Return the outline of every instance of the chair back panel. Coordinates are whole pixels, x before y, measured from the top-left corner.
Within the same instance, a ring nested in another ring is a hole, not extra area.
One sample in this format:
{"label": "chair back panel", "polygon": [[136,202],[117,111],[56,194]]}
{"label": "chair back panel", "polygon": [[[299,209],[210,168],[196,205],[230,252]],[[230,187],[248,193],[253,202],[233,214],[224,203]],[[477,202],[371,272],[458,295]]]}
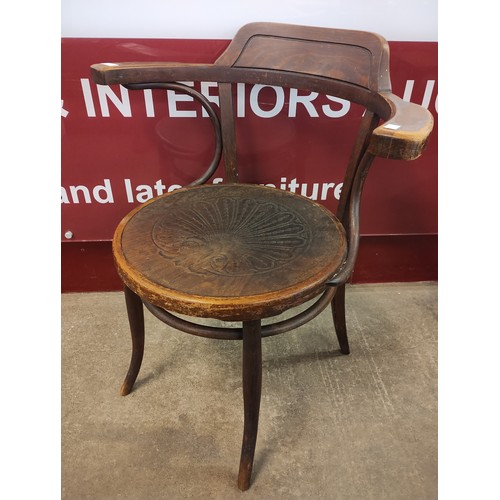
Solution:
{"label": "chair back panel", "polygon": [[390,81],[388,69],[389,50],[387,42],[377,34],[348,30],[338,30],[321,28],[296,26],[291,29],[275,23],[253,23],[241,29],[224,53],[216,60],[216,65],[286,72],[288,82],[294,73],[300,75],[311,75],[353,84],[373,91],[390,90]]}
{"label": "chair back panel", "polygon": [[[220,81],[254,83],[298,88],[338,96],[363,105],[379,114],[379,97],[377,91],[391,89],[389,70],[389,49],[386,40],[377,34],[359,31],[284,25],[277,23],[251,23],[240,29],[228,47],[215,63],[215,67],[220,68]],[[237,149],[234,127],[233,99],[229,83],[219,83],[226,182],[238,182]],[[352,155],[346,174],[353,177],[357,165],[366,148],[362,147]],[[369,129],[360,129],[357,143],[364,144],[377,122],[377,118]]]}
{"label": "chair back panel", "polygon": [[[332,51],[332,44],[278,38],[270,39],[269,37],[255,36],[250,41],[234,65],[238,67],[250,67],[264,69],[281,70],[345,80],[369,88],[369,73],[371,61],[370,53],[362,47],[345,46],[341,53]],[[350,70],[348,76],[345,70]]]}

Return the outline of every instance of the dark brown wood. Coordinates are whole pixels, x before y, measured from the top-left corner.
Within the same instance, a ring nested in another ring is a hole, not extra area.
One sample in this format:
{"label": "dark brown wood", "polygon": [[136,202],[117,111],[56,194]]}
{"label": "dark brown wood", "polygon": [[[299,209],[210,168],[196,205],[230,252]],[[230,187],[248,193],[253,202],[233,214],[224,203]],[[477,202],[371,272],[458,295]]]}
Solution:
{"label": "dark brown wood", "polygon": [[371,111],[365,110],[352,152],[348,164],[344,178],[341,194],[336,212],[336,216],[340,219],[346,228],[346,215],[347,209],[351,195],[354,178],[360,162],[365,152],[369,142],[371,134],[378,124],[379,118],[376,114]]}
{"label": "dark brown wood", "polygon": [[262,84],[282,86],[289,86],[335,96],[360,104],[374,111],[384,119],[389,119],[394,110],[390,102],[379,93],[346,81],[336,80],[322,76],[296,73],[289,73],[285,71],[210,65],[156,63],[149,63],[136,62],[132,63],[113,63],[113,67],[105,64],[95,64],[90,68],[94,82],[102,85],[147,83],[179,81],[213,81],[221,83],[233,83]]}
{"label": "dark brown wood", "polygon": [[233,183],[238,181],[237,151],[233,104],[232,87],[230,83],[219,83],[219,93],[222,127],[222,135],[224,147],[224,155],[225,183]]}
{"label": "dark brown wood", "polygon": [[318,75],[351,83],[378,91],[391,89],[389,74],[386,70],[389,58],[389,48],[385,39],[378,34],[361,31],[292,25],[279,23],[258,23],[247,24],[238,31],[230,45],[215,63],[216,65],[240,67],[248,67],[269,70],[283,70],[310,75]]}
{"label": "dark brown wood", "polygon": [[346,258],[346,240],[343,228],[339,221],[322,206],[292,193],[262,186],[236,184],[232,185],[207,185],[169,193],[139,207],[128,215],[119,226],[114,236],[114,253],[118,272],[126,284],[146,301],[164,309],[193,316],[210,317],[233,321],[254,319],[272,316],[312,298],[324,291],[326,281],[331,278]]}
{"label": "dark brown wood", "polygon": [[175,83],[137,83],[125,85],[128,89],[135,90],[153,89],[172,90],[189,95],[199,102],[207,113],[212,123],[214,131],[214,150],[213,157],[209,165],[201,176],[187,185],[194,186],[203,184],[214,174],[219,164],[222,154],[222,138],[221,125],[218,117],[207,98],[194,89],[183,84]]}
{"label": "dark brown wood", "polygon": [[359,218],[360,209],[361,195],[365,180],[374,158],[367,150],[361,160],[356,172],[350,194],[348,213],[344,223],[346,227],[349,248],[347,257],[332,278],[326,282],[328,286],[337,286],[344,285],[348,280],[353,272],[358,252],[359,242],[360,216]]}
{"label": "dark brown wood", "polygon": [[391,107],[391,113],[386,122],[374,130],[369,147],[369,152],[375,156],[394,159],[412,160],[417,158],[424,152],[430,133],[433,128],[433,118],[430,112],[421,106],[405,101],[389,92],[382,92],[381,95]]}
{"label": "dark brown wood", "polygon": [[244,412],[244,428],[238,480],[238,488],[243,491],[249,489],[252,471],[257,437],[261,396],[262,374],[261,329],[261,323],[259,319],[251,321],[243,322],[243,356],[242,369]]}
{"label": "dark brown wood", "polygon": [[332,310],[336,334],[340,347],[341,354],[350,354],[350,349],[348,340],[345,313],[345,284],[337,287],[335,296],[332,302]]}
{"label": "dark brown wood", "polygon": [[[203,325],[181,318],[161,308],[147,302],[144,302],[145,307],[159,320],[176,329],[197,336],[221,340],[242,340],[241,328],[235,327],[219,327]],[[262,338],[270,336],[278,335],[297,328],[305,324],[313,319],[325,309],[331,302],[336,292],[336,287],[329,287],[325,291],[313,304],[303,311],[292,317],[287,319],[266,325],[261,327],[261,332]]]}
{"label": "dark brown wood", "polygon": [[389,70],[389,47],[384,38],[377,34],[352,30],[343,30],[290,25],[275,23],[251,23],[240,29],[229,46],[213,65],[160,62],[102,63],[93,65],[91,69],[94,82],[102,84],[121,84],[191,80],[205,80],[229,83],[241,82],[250,83],[264,83],[302,88],[349,99],[365,106],[388,122],[375,129],[369,147],[373,155],[387,158],[411,160],[422,154],[433,126],[433,118],[429,111],[418,105],[406,102],[391,93]]}
{"label": "dark brown wood", "polygon": [[132,340],[132,352],[130,365],[124,381],[121,387],[120,392],[122,396],[128,395],[131,391],[139,373],[143,358],[145,334],[144,319],[143,304],[141,298],[132,291],[125,285],[124,292],[129,322]]}
{"label": "dark brown wood", "polygon": [[[189,64],[177,62],[100,63],[91,67],[94,82],[105,85],[120,84],[133,88],[168,88],[180,81],[218,81],[226,184],[189,187],[153,199],[130,212],[119,225],[113,238],[113,254],[118,272],[125,285],[133,342],[132,362],[121,393],[130,391],[139,371],[144,343],[144,330],[141,300],[158,319],[185,332],[212,338],[243,340],[244,433],[237,487],[245,491],[250,485],[259,418],[262,369],[261,337],[279,334],[304,324],[330,304],[341,352],[349,354],[345,312],[345,285],[353,271],[358,249],[360,201],[365,179],[374,157],[411,160],[422,154],[433,126],[432,114],[420,106],[406,102],[392,94],[389,70],[389,50],[386,40],[375,33],[270,23],[251,23],[240,29],[224,53],[212,64]],[[320,205],[304,197],[277,189],[238,184],[237,152],[232,87],[237,82],[291,87],[336,96],[360,104],[366,108],[345,175],[342,194],[336,217]],[[195,316],[243,322],[243,329],[202,326],[177,317],[169,311]],[[314,298],[319,297],[315,303],[294,317],[261,327],[261,321]],[[203,96],[195,95],[204,104]]]}

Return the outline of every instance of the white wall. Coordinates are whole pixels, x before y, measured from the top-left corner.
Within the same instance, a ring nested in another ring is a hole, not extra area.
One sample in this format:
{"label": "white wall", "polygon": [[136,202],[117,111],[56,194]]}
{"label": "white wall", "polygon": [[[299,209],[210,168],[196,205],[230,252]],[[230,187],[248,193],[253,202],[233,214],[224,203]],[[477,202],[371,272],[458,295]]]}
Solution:
{"label": "white wall", "polygon": [[126,38],[191,38],[230,39],[241,25],[255,21],[269,21],[374,31],[393,41],[437,41],[437,0],[249,0],[243,1],[234,0],[61,0],[61,37]]}

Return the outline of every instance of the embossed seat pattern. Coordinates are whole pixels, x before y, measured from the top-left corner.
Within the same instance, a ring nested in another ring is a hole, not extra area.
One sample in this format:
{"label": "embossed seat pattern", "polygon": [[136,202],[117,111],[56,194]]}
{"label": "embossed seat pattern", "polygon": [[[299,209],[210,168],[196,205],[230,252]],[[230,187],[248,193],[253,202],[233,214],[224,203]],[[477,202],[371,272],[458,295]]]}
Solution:
{"label": "embossed seat pattern", "polygon": [[[141,275],[168,289],[185,293],[216,297],[238,297],[277,291],[312,279],[324,282],[333,274],[346,252],[344,229],[335,216],[319,205],[305,198],[272,188],[243,184],[230,185],[208,185],[176,191],[158,198],[133,214],[124,224],[120,242],[125,259]],[[143,239],[143,245],[136,244]]]}

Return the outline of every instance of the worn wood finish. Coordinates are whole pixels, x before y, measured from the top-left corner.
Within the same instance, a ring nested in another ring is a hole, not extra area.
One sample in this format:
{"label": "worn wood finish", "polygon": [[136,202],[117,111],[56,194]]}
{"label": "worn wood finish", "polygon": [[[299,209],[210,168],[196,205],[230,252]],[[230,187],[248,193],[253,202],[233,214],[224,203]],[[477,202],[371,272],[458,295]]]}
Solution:
{"label": "worn wood finish", "polygon": [[350,354],[350,349],[348,339],[345,312],[345,284],[336,287],[337,292],[331,303],[332,311],[336,334],[340,347],[341,354]]}
{"label": "worn wood finish", "polygon": [[389,92],[383,92],[379,94],[384,98],[391,108],[391,112],[385,123],[375,129],[370,140],[369,152],[375,156],[394,159],[412,160],[418,158],[424,151],[430,134],[433,128],[433,118],[428,110],[413,103],[407,102]]}
{"label": "worn wood finish", "polygon": [[[197,336],[221,340],[242,340],[241,328],[237,327],[223,327],[207,326],[183,319],[159,307],[144,301],[145,307],[159,320],[178,330]],[[329,287],[325,291],[316,301],[306,309],[297,315],[287,319],[266,325],[261,327],[261,334],[262,338],[281,334],[297,328],[307,323],[313,319],[325,309],[332,301],[337,289],[334,287]]]}
{"label": "worn wood finish", "polygon": [[252,23],[245,26],[238,32],[230,45],[214,64],[189,64],[166,62],[103,63],[92,65],[91,69],[94,82],[101,84],[118,84],[166,82],[188,80],[200,80],[230,83],[265,83],[275,85],[291,86],[338,96],[363,105],[380,116],[386,122],[376,129],[371,137],[370,151],[373,155],[387,158],[411,160],[421,155],[433,126],[433,118],[429,111],[418,105],[406,102],[392,94],[389,73],[389,50],[387,42],[380,35],[359,31],[297,26],[275,23]]}
{"label": "worn wood finish", "polygon": [[349,202],[347,218],[343,224],[346,226],[349,250],[347,257],[332,278],[326,282],[328,286],[339,286],[345,284],[352,274],[356,260],[359,246],[359,214],[360,210],[361,194],[368,171],[374,159],[373,155],[366,151],[360,161],[355,174],[349,197]]}
{"label": "worn wood finish", "polygon": [[219,89],[221,118],[223,125],[224,160],[225,178],[225,182],[230,183],[238,182],[238,170],[237,155],[236,134],[235,130],[232,88],[231,84],[227,83],[219,83]]}
{"label": "worn wood finish", "polygon": [[120,389],[120,393],[124,396],[130,393],[137,378],[142,362],[144,350],[145,333],[143,304],[141,298],[132,291],[125,285],[124,291],[128,316],[132,340],[132,352],[130,365],[124,381]]}
{"label": "worn wood finish", "polygon": [[372,133],[379,121],[379,117],[371,111],[366,110],[362,118],[360,127],[347,167],[344,178],[341,195],[339,201],[336,212],[336,216],[340,219],[346,228],[348,221],[347,213],[353,186],[354,178],[359,166],[361,159],[366,151]]}
{"label": "worn wood finish", "polygon": [[244,427],[238,481],[238,486],[240,490],[247,490],[250,485],[252,471],[257,437],[261,394],[262,376],[261,325],[260,320],[252,320],[254,321],[243,322],[243,353],[242,370],[243,390],[244,412]]}
{"label": "worn wood finish", "polygon": [[[253,23],[242,27],[224,53],[212,64],[188,64],[180,62],[139,62],[94,64],[91,69],[94,82],[105,85],[122,84],[131,89],[158,88],[176,88],[197,98],[209,113],[215,128],[216,144],[214,159],[206,173],[191,185],[204,183],[216,168],[222,143],[226,184],[189,187],[153,199],[130,212],[119,225],[113,238],[113,251],[116,267],[124,284],[133,342],[132,360],[121,394],[130,392],[139,371],[144,343],[143,303],[156,318],[184,332],[210,338],[243,340],[243,375],[244,429],[238,484],[245,491],[250,485],[259,418],[262,370],[261,338],[288,331],[309,321],[330,304],[341,353],[350,353],[345,317],[345,285],[353,271],[359,245],[359,218],[361,194],[366,176],[375,157],[411,160],[422,154],[433,126],[432,114],[420,106],[406,102],[392,94],[389,70],[389,51],[387,42],[380,35],[365,32],[269,23]],[[239,176],[232,90],[237,82],[289,87],[336,96],[361,105],[366,109],[345,174],[343,189],[336,216],[307,198],[273,188],[237,184]],[[178,81],[211,81],[219,84],[220,121],[205,98]],[[207,327],[178,317],[173,313],[243,322],[243,328]],[[261,326],[261,318],[271,317],[318,296],[315,303],[293,318]]]}
{"label": "worn wood finish", "polygon": [[378,34],[359,31],[289,25],[278,23],[250,23],[239,30],[231,44],[215,63],[216,65],[253,68],[268,70],[289,71],[297,74],[314,75],[347,82],[351,84],[376,90],[390,89],[389,73],[386,69],[389,51],[387,42]]}
{"label": "worn wood finish", "polygon": [[246,320],[273,316],[318,295],[345,259],[347,248],[343,227],[337,219],[323,207],[307,199],[288,192],[260,186],[237,184],[233,185],[207,185],[169,193],[147,203],[133,211],[124,219],[116,231],[113,246],[118,272],[127,285],[147,301],[162,308],[189,315],[230,320]]}

